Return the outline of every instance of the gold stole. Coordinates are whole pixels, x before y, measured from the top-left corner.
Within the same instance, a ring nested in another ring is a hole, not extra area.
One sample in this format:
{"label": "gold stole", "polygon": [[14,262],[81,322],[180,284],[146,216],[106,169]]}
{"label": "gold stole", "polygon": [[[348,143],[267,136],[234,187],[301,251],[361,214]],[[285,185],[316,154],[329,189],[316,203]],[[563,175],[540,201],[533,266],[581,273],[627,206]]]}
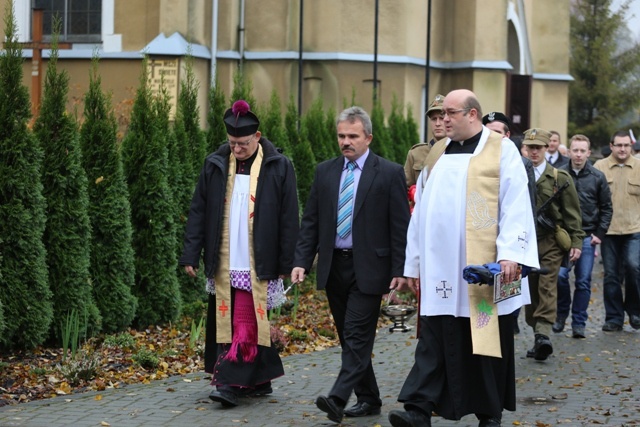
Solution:
{"label": "gold stole", "polygon": [[[230,202],[232,197],[236,173],[236,159],[232,152],[229,159],[225,203],[222,221],[222,232],[220,242],[218,270],[215,275],[216,303],[218,312],[216,320],[217,343],[232,343],[232,322],[230,278],[229,265],[230,260],[229,229]],[[271,346],[270,331],[270,326],[267,315],[267,280],[259,280],[255,270],[254,253],[254,246],[251,240],[249,244],[250,251],[251,279],[252,293],[258,329],[258,344],[267,347]],[[249,229],[250,240],[253,239],[254,214],[257,185],[263,158],[262,146],[258,143],[258,153],[251,167],[250,176]]]}
{"label": "gold stole", "polygon": [[[498,234],[498,216],[501,148],[502,136],[492,131],[481,152],[470,160],[467,179],[466,206],[466,253],[467,265],[480,265],[496,262],[497,252],[496,242]],[[493,301],[493,286],[468,284],[471,329],[474,354],[497,357],[501,357],[501,352],[497,306]],[[427,179],[436,162],[444,152],[446,147],[445,139],[435,144],[425,162],[427,169]]]}

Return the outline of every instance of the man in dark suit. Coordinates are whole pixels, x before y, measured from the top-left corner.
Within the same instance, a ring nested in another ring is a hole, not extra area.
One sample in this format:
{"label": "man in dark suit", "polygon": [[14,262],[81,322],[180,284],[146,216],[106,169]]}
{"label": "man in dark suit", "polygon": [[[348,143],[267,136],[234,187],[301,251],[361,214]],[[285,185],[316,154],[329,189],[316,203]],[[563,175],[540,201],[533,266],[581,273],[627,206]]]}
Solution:
{"label": "man in dark suit", "polygon": [[[406,283],[403,273],[407,228],[410,216],[404,171],[401,166],[378,156],[368,149],[373,138],[371,121],[367,113],[359,107],[351,107],[340,113],[337,122],[337,133],[339,146],[343,155],[319,164],[303,216],[291,276],[292,283],[303,281],[318,253],[317,276],[317,288],[326,292],[342,348],[342,367],[329,395],[317,397],[316,404],[334,422],[342,422],[343,415],[355,417],[379,414],[381,405],[380,395],[371,361],[371,357],[382,296],[392,287]],[[357,397],[357,403],[345,411],[345,407],[353,391]]]}
{"label": "man in dark suit", "polygon": [[551,136],[545,157],[547,162],[556,168],[563,166],[569,163],[569,158],[563,155],[562,154],[559,149],[561,142],[560,136],[558,132],[550,130]]}

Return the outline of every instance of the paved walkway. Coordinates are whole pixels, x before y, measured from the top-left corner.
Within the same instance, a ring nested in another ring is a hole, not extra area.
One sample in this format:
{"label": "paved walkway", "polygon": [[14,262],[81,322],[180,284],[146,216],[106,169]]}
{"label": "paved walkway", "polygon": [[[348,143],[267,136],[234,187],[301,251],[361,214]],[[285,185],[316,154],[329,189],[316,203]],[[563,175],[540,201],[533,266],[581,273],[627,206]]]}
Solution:
{"label": "paved walkway", "polygon": [[[0,426],[50,427],[55,426],[109,426],[118,427],[141,426],[317,426],[334,425],[314,405],[315,396],[328,393],[339,368],[339,349],[331,349],[310,354],[290,356],[284,359],[286,376],[274,382],[274,393],[268,397],[244,399],[238,408],[226,409],[208,399],[210,388],[205,374],[175,377],[145,385],[127,386],[121,389],[72,395],[0,408]],[[640,426],[640,331],[634,331],[627,323],[621,333],[605,333],[600,330],[603,320],[601,265],[596,266],[595,282],[586,339],[572,339],[569,332],[553,335],[554,354],[545,362],[538,362],[524,357],[526,349],[532,347],[533,335],[520,318],[522,333],[516,337],[516,369],[518,397],[517,412],[504,412],[502,426]],[[343,426],[390,426],[386,416],[390,410],[402,408],[395,399],[412,364],[415,342],[411,333],[390,333],[384,329],[379,331],[374,351],[374,365],[383,399],[383,413],[379,416],[344,420]],[[475,416],[468,416],[457,422],[434,418],[433,426],[476,426]]]}

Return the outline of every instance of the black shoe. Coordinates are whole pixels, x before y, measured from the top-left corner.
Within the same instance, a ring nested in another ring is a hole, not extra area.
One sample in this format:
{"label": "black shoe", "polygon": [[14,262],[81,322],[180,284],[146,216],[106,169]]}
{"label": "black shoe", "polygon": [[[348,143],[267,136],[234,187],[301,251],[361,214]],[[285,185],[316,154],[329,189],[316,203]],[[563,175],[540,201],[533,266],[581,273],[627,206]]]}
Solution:
{"label": "black shoe", "polygon": [[520,333],[520,329],[517,321],[517,318],[514,323],[514,335],[516,335]]}
{"label": "black shoe", "polygon": [[534,353],[534,359],[538,361],[542,361],[547,359],[549,355],[553,353],[553,349],[549,337],[545,335],[541,334],[535,334],[535,344],[533,349]]}
{"label": "black shoe", "polygon": [[267,382],[259,385],[252,389],[245,389],[244,396],[249,397],[259,397],[271,394],[273,393],[273,388],[272,390],[271,382]]}
{"label": "black shoe", "polygon": [[212,401],[221,403],[223,407],[233,407],[238,406],[238,398],[236,394],[232,392],[224,390],[213,390],[209,395],[209,397]]}
{"label": "black shoe", "polygon": [[640,329],[640,315],[630,315],[629,318],[629,323],[632,328],[636,330]]}
{"label": "black shoe", "polygon": [[527,350],[526,355],[527,358],[534,358],[535,354],[535,350],[533,348],[529,350]]}
{"label": "black shoe", "polygon": [[586,337],[585,332],[585,327],[583,326],[576,326],[572,328],[572,337],[581,339]]}
{"label": "black shoe", "polygon": [[343,417],[344,407],[335,402],[331,397],[322,396],[322,395],[317,397],[316,401],[316,405],[319,409],[327,414],[328,419],[337,423],[341,423]]}
{"label": "black shoe", "polygon": [[422,412],[410,410],[408,411],[397,410],[393,410],[389,412],[388,417],[389,421],[393,427],[431,427],[431,417],[426,415]]}
{"label": "black shoe", "polygon": [[501,419],[499,418],[492,417],[490,418],[484,418],[479,421],[478,427],[501,427]]}
{"label": "black shoe", "polygon": [[559,333],[563,331],[565,327],[566,319],[567,318],[557,318],[555,322],[552,326],[552,331],[556,333]]}
{"label": "black shoe", "polygon": [[372,405],[367,402],[358,402],[348,409],[343,412],[346,417],[360,417],[372,415],[378,415],[382,412],[380,406],[376,406]]}
{"label": "black shoe", "polygon": [[622,326],[612,322],[607,321],[602,327],[602,331],[609,332],[617,332],[622,331],[623,327]]}

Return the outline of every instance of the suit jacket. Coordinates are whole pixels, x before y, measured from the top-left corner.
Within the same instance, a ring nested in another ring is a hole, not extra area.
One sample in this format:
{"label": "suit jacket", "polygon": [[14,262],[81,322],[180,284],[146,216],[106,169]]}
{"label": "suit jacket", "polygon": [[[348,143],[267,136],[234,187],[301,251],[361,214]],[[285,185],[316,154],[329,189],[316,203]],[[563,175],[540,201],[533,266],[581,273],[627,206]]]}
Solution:
{"label": "suit jacket", "polygon": [[569,163],[569,158],[565,156],[564,156],[560,153],[558,153],[558,157],[556,159],[553,163],[548,161],[553,167],[558,168]]}
{"label": "suit jacket", "polygon": [[[404,170],[401,166],[376,155],[370,151],[362,171],[356,192],[352,223],[353,261],[357,284],[360,291],[366,294],[388,294],[391,278],[403,276],[407,229],[410,216]],[[344,157],[340,156],[321,163],[317,166],[313,183],[303,216],[294,261],[295,266],[303,267],[309,273],[316,254],[318,254],[317,275],[317,289],[324,289],[327,283],[332,261],[336,234],[337,209],[340,180],[344,163]]]}

